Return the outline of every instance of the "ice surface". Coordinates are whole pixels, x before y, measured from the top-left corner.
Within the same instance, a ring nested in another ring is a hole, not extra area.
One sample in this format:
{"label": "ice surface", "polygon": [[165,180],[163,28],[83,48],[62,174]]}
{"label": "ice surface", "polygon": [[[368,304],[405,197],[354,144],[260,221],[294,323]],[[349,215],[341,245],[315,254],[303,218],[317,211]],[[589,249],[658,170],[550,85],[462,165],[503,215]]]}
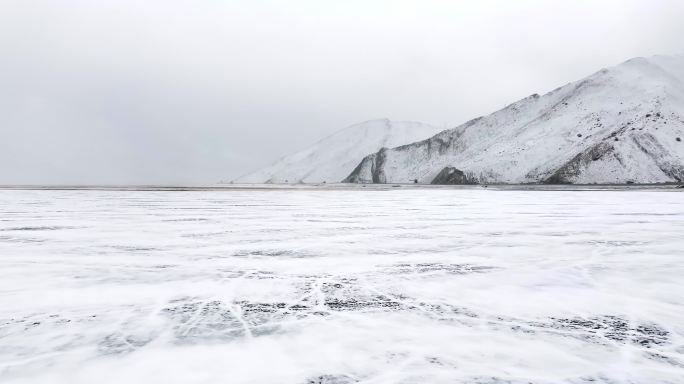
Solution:
{"label": "ice surface", "polygon": [[0,383],[291,383],[295,384],[408,383],[683,383],[684,375],[684,194],[672,191],[538,191],[398,188],[384,191],[341,190],[121,191],[38,191],[0,190]]}

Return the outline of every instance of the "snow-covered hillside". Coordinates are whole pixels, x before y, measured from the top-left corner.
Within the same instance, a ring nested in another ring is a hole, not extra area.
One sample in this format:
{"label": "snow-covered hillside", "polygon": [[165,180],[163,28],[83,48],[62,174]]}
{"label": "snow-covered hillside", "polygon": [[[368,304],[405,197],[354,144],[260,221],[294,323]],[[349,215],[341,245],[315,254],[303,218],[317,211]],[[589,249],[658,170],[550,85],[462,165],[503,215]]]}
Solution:
{"label": "snow-covered hillside", "polygon": [[684,56],[656,56],[651,58],[635,58],[614,67],[602,70],[582,80],[568,84],[542,96],[532,95],[488,116],[475,119],[423,141],[390,149],[385,148],[366,157],[344,181],[349,182],[405,182],[416,180],[421,183],[431,183],[439,175],[438,182],[471,183],[649,183],[684,181],[684,60]]}
{"label": "snow-covered hillside", "polygon": [[271,166],[241,177],[233,181],[240,183],[291,183],[302,182],[307,183],[326,182],[338,182],[345,178],[365,156],[384,147],[392,147],[410,143],[430,137],[442,129],[418,122],[395,122],[385,119],[368,121],[351,126],[337,132],[306,149],[284,158]]}

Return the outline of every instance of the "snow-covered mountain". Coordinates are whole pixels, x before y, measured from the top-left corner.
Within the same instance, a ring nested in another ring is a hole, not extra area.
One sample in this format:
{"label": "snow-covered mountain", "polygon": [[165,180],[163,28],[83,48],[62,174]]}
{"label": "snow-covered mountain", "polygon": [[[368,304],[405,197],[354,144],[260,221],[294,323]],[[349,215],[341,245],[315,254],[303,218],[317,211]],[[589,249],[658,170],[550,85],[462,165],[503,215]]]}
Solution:
{"label": "snow-covered mountain", "polygon": [[417,122],[396,122],[385,119],[369,121],[350,126],[327,137],[306,149],[284,158],[270,166],[239,178],[233,181],[239,183],[295,183],[338,182],[345,178],[365,156],[384,147],[391,147],[410,143],[430,137],[442,129],[429,125]]}
{"label": "snow-covered mountain", "polygon": [[684,55],[633,59],[611,68],[602,70],[586,78],[556,89],[542,96],[534,94],[488,116],[477,118],[455,128],[441,132],[429,139],[390,149],[384,148],[366,157],[344,181],[374,183],[417,181],[423,183],[645,183],[674,182],[684,180],[684,63]]}

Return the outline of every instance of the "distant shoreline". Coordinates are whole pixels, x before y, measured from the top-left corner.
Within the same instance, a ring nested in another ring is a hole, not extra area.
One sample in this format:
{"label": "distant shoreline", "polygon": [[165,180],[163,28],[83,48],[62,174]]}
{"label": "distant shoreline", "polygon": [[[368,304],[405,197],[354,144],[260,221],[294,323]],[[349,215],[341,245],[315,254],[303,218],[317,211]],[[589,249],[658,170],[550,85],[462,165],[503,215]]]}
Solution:
{"label": "distant shoreline", "polygon": [[329,190],[348,190],[352,191],[375,190],[379,191],[403,189],[422,190],[500,190],[523,191],[602,191],[659,190],[675,190],[684,191],[683,184],[679,183],[639,184],[491,184],[469,185],[437,185],[405,183],[377,184],[334,183],[327,184],[315,183],[317,184],[226,184],[185,186],[173,185],[0,185],[0,190],[57,190],[110,191],[243,191],[279,191],[288,190],[292,191],[303,190],[309,191],[314,190],[324,191]]}

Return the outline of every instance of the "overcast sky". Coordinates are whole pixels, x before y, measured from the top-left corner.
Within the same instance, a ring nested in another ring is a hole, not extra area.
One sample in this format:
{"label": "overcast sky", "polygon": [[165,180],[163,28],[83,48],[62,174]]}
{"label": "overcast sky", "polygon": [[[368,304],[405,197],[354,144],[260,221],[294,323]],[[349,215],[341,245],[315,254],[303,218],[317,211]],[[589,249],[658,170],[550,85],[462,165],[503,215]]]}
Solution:
{"label": "overcast sky", "polygon": [[684,1],[678,0],[528,0],[453,1],[347,0],[275,1],[263,0],[0,0],[0,184],[22,183],[57,184],[197,184],[227,180],[270,163],[348,125],[375,118],[422,121],[449,128],[533,93],[542,93],[635,56],[684,53]]}

